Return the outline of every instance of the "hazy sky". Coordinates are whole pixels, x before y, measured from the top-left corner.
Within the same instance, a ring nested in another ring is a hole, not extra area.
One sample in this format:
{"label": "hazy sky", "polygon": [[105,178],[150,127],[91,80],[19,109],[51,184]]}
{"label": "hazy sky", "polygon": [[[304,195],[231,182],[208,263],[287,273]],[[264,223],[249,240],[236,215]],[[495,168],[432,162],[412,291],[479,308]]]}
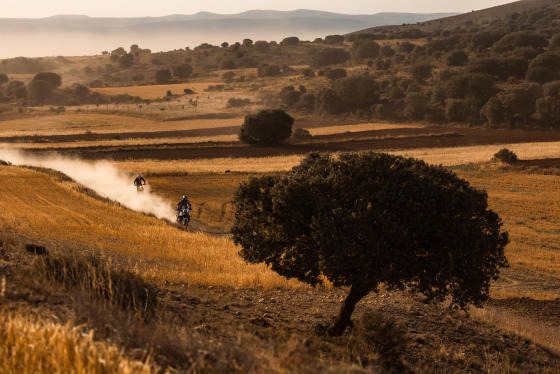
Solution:
{"label": "hazy sky", "polygon": [[277,1],[255,0],[207,0],[203,1],[181,0],[14,0],[9,0],[3,4],[0,18],[38,18],[64,14],[69,15],[86,15],[94,17],[127,17],[160,16],[175,14],[192,14],[202,11],[224,14],[233,14],[254,9],[289,11],[299,9],[306,9],[327,11],[348,14],[372,14],[383,12],[437,13],[442,12],[468,12],[513,2],[512,0],[408,0],[379,1],[365,0],[287,0]]}

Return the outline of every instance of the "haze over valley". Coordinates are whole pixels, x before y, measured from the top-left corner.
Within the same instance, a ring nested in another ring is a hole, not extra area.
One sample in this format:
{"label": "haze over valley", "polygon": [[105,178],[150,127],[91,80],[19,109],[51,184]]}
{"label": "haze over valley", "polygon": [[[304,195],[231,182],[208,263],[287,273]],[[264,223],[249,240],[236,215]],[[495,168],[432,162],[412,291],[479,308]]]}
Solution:
{"label": "haze over valley", "polygon": [[249,38],[254,40],[279,41],[286,37],[296,36],[303,40],[312,40],[334,34],[343,34],[381,25],[410,24],[449,16],[457,13],[437,13],[429,14],[407,13],[381,13],[370,15],[349,15],[309,10],[299,10],[286,12],[254,10],[232,15],[225,15],[203,12],[191,15],[172,15],[164,17],[122,18],[104,18],[81,16],[58,16],[35,19],[18,19],[0,18],[0,33],[10,36],[1,41],[0,58],[25,57],[96,55],[105,50],[111,50],[121,46],[126,48],[135,43],[154,52],[174,50],[188,47],[193,48],[203,43],[218,45],[224,42],[233,43]]}

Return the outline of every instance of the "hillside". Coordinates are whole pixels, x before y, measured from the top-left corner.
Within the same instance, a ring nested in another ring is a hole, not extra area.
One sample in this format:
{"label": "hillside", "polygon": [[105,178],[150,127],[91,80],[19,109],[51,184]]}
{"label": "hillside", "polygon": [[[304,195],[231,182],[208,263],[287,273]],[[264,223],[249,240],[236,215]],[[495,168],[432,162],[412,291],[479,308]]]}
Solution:
{"label": "hillside", "polygon": [[[560,3],[556,0],[519,0],[510,3],[489,8],[478,10],[462,14],[449,16],[417,23],[413,27],[426,32],[432,32],[438,30],[451,30],[458,27],[466,27],[490,25],[494,21],[503,19],[512,14],[519,14],[536,8]],[[394,25],[381,26],[376,26],[349,33],[349,35],[360,33],[374,33],[383,30],[401,30],[405,28],[402,24],[395,23]],[[411,21],[409,26],[413,24]]]}

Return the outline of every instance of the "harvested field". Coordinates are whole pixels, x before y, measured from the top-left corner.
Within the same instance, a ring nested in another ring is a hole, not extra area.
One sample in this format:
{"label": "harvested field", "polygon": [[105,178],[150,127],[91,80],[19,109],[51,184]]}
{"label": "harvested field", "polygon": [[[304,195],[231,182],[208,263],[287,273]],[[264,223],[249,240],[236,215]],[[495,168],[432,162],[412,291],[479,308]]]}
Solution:
{"label": "harvested field", "polygon": [[[181,143],[171,144],[128,146],[95,146],[84,148],[75,147],[57,148],[53,147],[49,150],[92,160],[99,159],[109,159],[119,161],[130,159],[168,160],[257,157],[266,157],[286,155],[302,155],[312,151],[327,152],[348,152],[364,150],[391,151],[406,151],[420,149],[451,149],[455,147],[465,147],[493,145],[500,147],[516,144],[532,143],[538,148],[540,143],[545,147],[547,143],[552,146],[549,154],[533,158],[541,158],[545,157],[556,158],[560,157],[560,146],[553,142],[560,142],[560,133],[544,131],[516,131],[461,128],[456,128],[451,131],[447,128],[431,127],[429,128],[415,128],[363,131],[359,132],[317,136],[308,141],[291,139],[288,143],[271,147],[249,146],[236,142],[211,142],[204,144]],[[32,151],[39,153],[44,152],[38,149]]]}

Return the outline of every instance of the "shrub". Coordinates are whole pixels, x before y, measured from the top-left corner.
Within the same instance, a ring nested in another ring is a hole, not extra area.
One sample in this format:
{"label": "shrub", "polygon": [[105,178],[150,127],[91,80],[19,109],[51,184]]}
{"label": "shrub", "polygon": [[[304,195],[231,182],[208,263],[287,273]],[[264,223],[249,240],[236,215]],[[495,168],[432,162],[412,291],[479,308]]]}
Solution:
{"label": "shrub", "polygon": [[408,329],[405,324],[400,324],[393,318],[386,318],[381,311],[368,310],[364,314],[357,326],[357,334],[365,344],[375,352],[379,353],[386,362],[395,364],[402,357],[406,350],[408,342]]}
{"label": "shrub", "polygon": [[232,82],[235,75],[235,73],[231,71],[226,71],[228,72],[224,72],[221,77],[225,83],[230,83]]}
{"label": "shrub", "polygon": [[454,51],[447,57],[446,61],[448,66],[464,66],[468,61],[468,56],[464,51],[460,50],[461,51]]}
{"label": "shrub", "polygon": [[167,68],[163,68],[165,69],[160,69],[156,71],[155,75],[155,79],[157,84],[167,84],[172,77],[170,70]]}
{"label": "shrub", "polygon": [[222,70],[235,69],[237,68],[235,63],[233,60],[229,60],[229,59],[222,62],[220,67]]}
{"label": "shrub", "polygon": [[548,43],[545,37],[539,34],[532,32],[524,31],[521,31],[508,34],[503,37],[492,46],[493,50],[497,53],[501,53],[513,50],[517,47],[524,47],[528,46],[537,47],[546,47]]}
{"label": "shrub", "polygon": [[505,163],[510,163],[516,161],[518,161],[518,158],[516,154],[512,151],[506,148],[504,148],[500,150],[492,157],[496,160],[498,160]]}
{"label": "shrub", "polygon": [[287,106],[290,107],[296,104],[301,96],[301,92],[294,90],[296,89],[292,86],[285,86],[287,87],[283,87],[280,93],[282,103]]}
{"label": "shrub", "polygon": [[429,63],[423,62],[419,62],[410,67],[410,71],[412,78],[418,82],[422,82],[426,79],[430,78],[432,76],[432,72],[433,66]]}
{"label": "shrub", "polygon": [[259,52],[264,53],[269,51],[270,49],[270,44],[266,41],[259,40],[261,41],[256,41],[253,46],[253,48]]}
{"label": "shrub", "polygon": [[343,44],[344,40],[344,36],[340,35],[327,35],[324,40],[324,43],[327,44],[335,45],[339,44]]}
{"label": "shrub", "polygon": [[335,68],[331,69],[327,69],[323,75],[332,81],[334,81],[338,79],[345,78],[347,77],[347,73],[345,69],[338,68]]}
{"label": "shrub", "polygon": [[294,119],[282,109],[264,109],[255,114],[247,115],[240,129],[239,136],[239,140],[244,143],[266,145],[278,144],[291,136]]}
{"label": "shrub", "polygon": [[300,43],[300,39],[297,37],[286,37],[288,38],[284,38],[280,43],[280,45],[297,45]]}
{"label": "shrub", "polygon": [[361,41],[354,42],[351,48],[351,53],[352,57],[355,61],[360,62],[366,59],[372,59],[377,58],[380,52],[380,45],[372,40],[359,40]]}
{"label": "shrub", "polygon": [[342,48],[327,48],[322,50],[313,56],[311,62],[311,66],[316,67],[320,67],[325,66],[347,62],[350,58],[350,54]]}
{"label": "shrub", "polygon": [[306,129],[300,128],[298,128],[294,130],[292,134],[292,137],[298,139],[308,139],[312,138],[312,136],[310,132]]}
{"label": "shrub", "polygon": [[273,77],[278,76],[281,74],[281,70],[279,65],[274,64],[270,65],[266,63],[263,63],[257,68],[257,72],[260,78],[261,77]]}

